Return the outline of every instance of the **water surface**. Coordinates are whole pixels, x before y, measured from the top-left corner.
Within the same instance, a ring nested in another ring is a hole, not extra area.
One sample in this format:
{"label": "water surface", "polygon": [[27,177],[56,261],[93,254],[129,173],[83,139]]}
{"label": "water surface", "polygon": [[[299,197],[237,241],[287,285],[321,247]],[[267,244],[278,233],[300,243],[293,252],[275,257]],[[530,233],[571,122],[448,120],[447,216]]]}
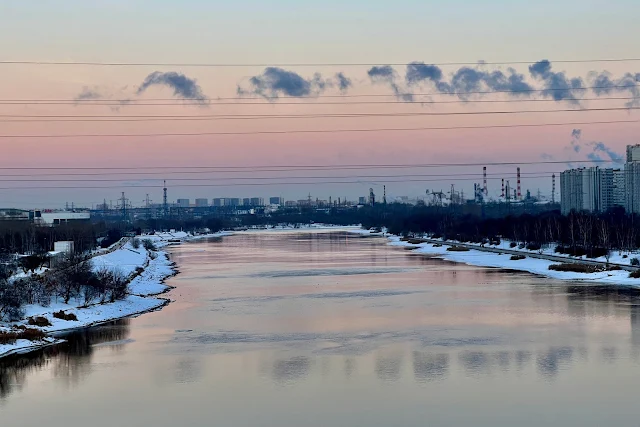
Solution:
{"label": "water surface", "polygon": [[176,288],[167,295],[175,302],[157,312],[72,334],[67,345],[0,361],[0,421],[2,426],[177,426],[529,426],[638,426],[636,389],[640,381],[640,296],[629,289],[565,283],[524,274],[448,263],[387,246],[385,240],[338,233],[261,232],[243,234],[171,248],[181,273],[168,282]]}

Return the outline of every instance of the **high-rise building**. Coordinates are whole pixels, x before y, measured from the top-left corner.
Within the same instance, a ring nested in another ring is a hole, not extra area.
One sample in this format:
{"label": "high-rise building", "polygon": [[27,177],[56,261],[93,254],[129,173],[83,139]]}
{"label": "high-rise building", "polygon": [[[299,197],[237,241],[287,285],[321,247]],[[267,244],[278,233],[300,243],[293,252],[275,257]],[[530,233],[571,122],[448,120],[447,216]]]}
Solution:
{"label": "high-rise building", "polygon": [[261,197],[254,197],[250,199],[250,202],[251,206],[264,206],[264,199]]}
{"label": "high-rise building", "polygon": [[598,167],[591,167],[567,170],[561,173],[560,178],[561,202],[561,212],[566,215],[571,211],[605,212],[617,205],[622,205],[625,185],[623,178],[624,171],[609,169],[602,169]]}
{"label": "high-rise building", "polygon": [[220,207],[224,206],[225,200],[226,199],[220,198],[214,198],[213,201],[212,205],[215,207]]}
{"label": "high-rise building", "polygon": [[243,206],[247,206],[245,207],[251,206],[251,199],[249,198],[243,198]]}
{"label": "high-rise building", "polygon": [[190,206],[190,199],[177,199],[176,206],[177,204],[177,207],[185,208]]}
{"label": "high-rise building", "polygon": [[274,205],[283,205],[284,203],[284,199],[281,197],[270,197],[269,202],[269,204]]}
{"label": "high-rise building", "polygon": [[238,198],[229,198],[225,199],[225,206],[227,206],[236,207],[240,205],[240,199]]}
{"label": "high-rise building", "polygon": [[[625,165],[624,175],[625,179],[625,191],[626,195],[625,202],[625,209],[627,213],[640,213],[640,161],[635,161],[629,162]],[[629,149],[627,151],[629,154]]]}
{"label": "high-rise building", "polygon": [[206,198],[199,198],[195,199],[195,206],[198,207],[207,207],[208,205],[208,199]]}
{"label": "high-rise building", "polygon": [[614,187],[613,192],[613,206],[626,206],[626,192],[625,173],[625,169],[614,169],[613,172],[613,183]]}
{"label": "high-rise building", "polygon": [[365,205],[366,203],[366,197],[362,196],[360,196],[359,199],[358,203],[361,205]]}
{"label": "high-rise building", "polygon": [[626,163],[640,162],[640,144],[635,144],[637,145],[628,145],[626,151]]}

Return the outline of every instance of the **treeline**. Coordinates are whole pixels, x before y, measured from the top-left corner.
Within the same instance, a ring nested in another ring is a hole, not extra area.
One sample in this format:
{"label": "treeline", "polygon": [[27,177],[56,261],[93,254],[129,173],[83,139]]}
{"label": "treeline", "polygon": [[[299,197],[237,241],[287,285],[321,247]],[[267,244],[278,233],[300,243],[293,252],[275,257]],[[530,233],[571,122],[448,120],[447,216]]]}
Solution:
{"label": "treeline", "polygon": [[41,227],[27,221],[0,221],[0,254],[15,253],[27,254],[42,253],[52,250],[54,241],[73,241],[76,251],[85,252],[95,248],[98,237],[105,234],[108,228],[105,223],[73,223],[63,224],[53,227]]}
{"label": "treeline", "polygon": [[152,231],[163,231],[171,229],[189,231],[196,231],[208,229],[213,232],[240,225],[241,221],[211,216],[201,218],[193,219],[178,219],[166,218],[143,220],[139,220],[133,223],[118,221],[107,222],[102,220],[90,222],[60,224],[53,227],[41,227],[27,221],[0,221],[0,263],[12,254],[43,254],[52,250],[55,241],[72,241],[76,252],[83,253],[93,250],[98,246],[107,247],[126,235]]}
{"label": "treeline", "polygon": [[59,260],[54,268],[41,275],[32,274],[22,278],[10,279],[17,271],[18,264],[0,264],[0,321],[14,321],[20,319],[24,316],[24,304],[36,304],[47,307],[54,301],[60,301],[66,303],[73,301],[85,306],[96,303],[113,302],[126,297],[127,291],[128,278],[119,270],[105,269],[94,272],[90,260],[77,253],[71,253]]}
{"label": "treeline", "polygon": [[614,209],[608,212],[599,214],[583,212],[573,212],[566,216],[561,215],[559,211],[552,211],[533,215],[507,216],[503,218],[485,218],[469,215],[454,215],[444,210],[439,211],[425,207],[418,207],[395,209],[383,211],[370,210],[363,218],[362,224],[366,227],[387,227],[390,233],[402,235],[417,233],[428,233],[443,238],[475,243],[487,243],[501,239],[507,239],[534,250],[551,245],[557,245],[556,251],[574,255],[586,255],[590,257],[607,256],[612,250],[629,251],[640,247],[640,235],[638,228],[640,217],[633,215],[626,215],[623,209]]}

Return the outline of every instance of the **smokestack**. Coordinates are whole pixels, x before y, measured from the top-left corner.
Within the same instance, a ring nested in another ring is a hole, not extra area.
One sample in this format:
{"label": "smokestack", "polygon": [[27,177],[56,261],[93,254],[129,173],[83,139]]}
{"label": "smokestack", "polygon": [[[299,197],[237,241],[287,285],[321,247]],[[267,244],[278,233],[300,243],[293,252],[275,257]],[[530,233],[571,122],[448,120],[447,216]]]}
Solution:
{"label": "smokestack", "polygon": [[502,180],[502,187],[501,198],[504,198],[505,196],[505,181],[503,177]]}
{"label": "smokestack", "polygon": [[522,199],[521,188],[521,180],[520,167],[517,167],[517,200],[521,200]]}
{"label": "smokestack", "polygon": [[489,195],[488,194],[487,181],[487,166],[483,167],[483,191],[485,196]]}

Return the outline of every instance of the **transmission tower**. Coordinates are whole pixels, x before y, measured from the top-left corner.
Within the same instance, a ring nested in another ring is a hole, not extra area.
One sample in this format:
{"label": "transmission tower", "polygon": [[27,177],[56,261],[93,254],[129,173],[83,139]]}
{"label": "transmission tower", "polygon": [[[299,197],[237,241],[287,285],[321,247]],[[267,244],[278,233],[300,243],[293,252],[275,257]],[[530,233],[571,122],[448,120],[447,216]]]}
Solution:
{"label": "transmission tower", "polygon": [[126,208],[126,204],[127,200],[125,196],[125,192],[122,192],[121,201],[121,208],[122,216],[123,220],[126,220],[127,216]]}
{"label": "transmission tower", "polygon": [[169,216],[168,215],[168,206],[167,191],[166,180],[164,180],[163,183],[163,212],[165,217]]}

